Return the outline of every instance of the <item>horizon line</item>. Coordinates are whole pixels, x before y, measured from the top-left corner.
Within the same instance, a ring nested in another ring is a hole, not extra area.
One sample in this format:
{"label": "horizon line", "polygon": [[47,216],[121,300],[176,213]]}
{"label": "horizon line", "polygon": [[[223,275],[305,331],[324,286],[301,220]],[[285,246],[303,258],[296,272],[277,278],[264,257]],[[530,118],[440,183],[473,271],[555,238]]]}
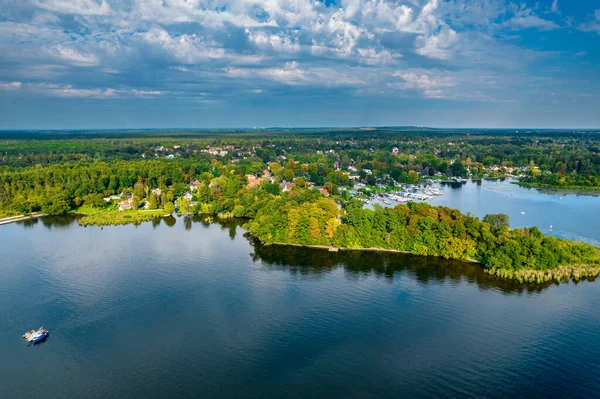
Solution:
{"label": "horizon line", "polygon": [[337,130],[338,129],[353,129],[365,131],[383,129],[448,130],[514,130],[518,132],[520,130],[535,130],[558,131],[572,130],[573,131],[600,131],[600,127],[587,127],[583,128],[569,127],[562,127],[558,128],[554,127],[437,127],[425,126],[403,125],[361,125],[359,126],[274,126],[252,127],[141,127],[107,128],[50,128],[46,129],[34,128],[0,128],[0,132],[57,132],[61,131],[70,132],[114,131],[134,131],[138,130],[151,131],[182,131],[189,130],[193,131],[230,130],[262,131],[267,130],[304,130],[327,129]]}

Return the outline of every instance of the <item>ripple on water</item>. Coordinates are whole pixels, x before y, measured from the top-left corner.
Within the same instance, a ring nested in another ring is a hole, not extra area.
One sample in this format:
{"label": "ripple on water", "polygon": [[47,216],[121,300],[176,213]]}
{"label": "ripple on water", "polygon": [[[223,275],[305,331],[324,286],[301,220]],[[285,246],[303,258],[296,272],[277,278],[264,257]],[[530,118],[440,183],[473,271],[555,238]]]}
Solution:
{"label": "ripple on water", "polygon": [[[536,291],[490,279],[474,266],[432,259],[375,254],[332,253],[288,248],[260,247],[243,237],[239,225],[232,241],[232,225],[207,226],[195,222],[188,231],[178,219],[174,227],[145,225],[97,229],[72,225],[53,230],[41,223],[27,229],[15,224],[0,245],[9,260],[0,276],[0,373],[3,377],[0,397],[198,397],[515,397],[582,396],[593,391],[600,366],[600,316],[596,310],[600,304],[599,285],[588,283],[544,287]],[[35,348],[27,347],[19,337],[24,330],[42,324],[52,330],[49,341]]]}

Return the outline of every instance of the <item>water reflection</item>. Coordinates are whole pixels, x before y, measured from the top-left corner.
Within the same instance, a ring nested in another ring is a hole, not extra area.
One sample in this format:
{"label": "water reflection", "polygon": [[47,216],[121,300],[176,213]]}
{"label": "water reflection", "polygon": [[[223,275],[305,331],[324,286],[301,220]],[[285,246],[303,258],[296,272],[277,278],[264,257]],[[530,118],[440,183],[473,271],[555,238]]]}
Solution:
{"label": "water reflection", "polygon": [[330,252],[326,250],[274,245],[262,245],[255,239],[246,236],[253,245],[254,252],[251,256],[255,262],[260,261],[278,270],[285,270],[293,274],[304,275],[322,275],[341,267],[352,275],[374,274],[386,278],[391,281],[407,273],[421,284],[443,284],[449,282],[453,284],[464,282],[477,285],[481,290],[497,290],[508,294],[523,293],[540,293],[554,283],[547,283],[542,285],[524,284],[510,281],[500,280],[485,273],[479,265],[466,262],[438,258],[381,252],[361,251],[348,251]]}
{"label": "water reflection", "polygon": [[[215,218],[183,217],[170,227],[160,219],[134,226],[80,228],[75,217],[34,220],[35,230],[16,225],[2,226],[1,251],[5,258],[0,275],[0,397],[79,397],[87,391],[102,397],[287,397],[294,386],[293,397],[396,397],[400,391],[407,397],[520,397],[525,386],[529,397],[584,397],[594,390],[598,367],[600,319],[596,316],[600,303],[596,285],[551,287],[541,295],[508,295],[545,289],[508,284],[487,277],[477,266],[458,262],[386,253],[341,252],[337,253],[303,248],[263,246],[246,235],[242,220],[219,220]],[[53,331],[46,345],[29,349],[20,337],[25,330],[43,325]]]}
{"label": "water reflection", "polygon": [[165,223],[168,227],[173,227],[176,223],[177,222],[176,218],[172,216],[170,216],[163,218],[163,219]]}
{"label": "water reflection", "polygon": [[[500,280],[485,273],[479,265],[462,261],[382,252],[348,251],[331,252],[327,250],[273,245],[264,245],[244,231],[241,227],[248,221],[239,219],[221,219],[209,216],[189,215],[181,217],[184,229],[189,232],[195,223],[207,227],[218,224],[222,231],[226,232],[231,240],[242,237],[249,241],[254,251],[250,256],[254,262],[260,262],[275,270],[283,270],[295,275],[317,277],[342,267],[347,273],[348,279],[368,274],[374,274],[392,281],[407,274],[421,284],[458,284],[464,282],[468,284],[476,284],[481,290],[497,290],[506,294],[525,293],[539,293],[550,287],[554,283],[536,284],[521,284],[516,282]],[[47,217],[18,222],[29,228],[40,222],[48,229],[73,227],[77,226],[77,218],[72,216],[63,217]],[[162,222],[170,228],[175,227],[178,217],[167,217],[151,220],[153,228],[158,227]],[[237,235],[240,230],[244,232],[242,236]]]}
{"label": "water reflection", "polygon": [[183,217],[184,227],[186,231],[187,231],[191,230],[193,221],[193,216],[191,215],[186,215],[184,216]]}

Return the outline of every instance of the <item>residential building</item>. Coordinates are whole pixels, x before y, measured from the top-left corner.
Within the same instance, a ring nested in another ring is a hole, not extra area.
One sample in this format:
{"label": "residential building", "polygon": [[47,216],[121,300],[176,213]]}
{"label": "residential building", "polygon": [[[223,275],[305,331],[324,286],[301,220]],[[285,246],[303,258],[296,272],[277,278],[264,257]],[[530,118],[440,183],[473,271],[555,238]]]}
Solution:
{"label": "residential building", "polygon": [[261,184],[261,178],[258,177],[254,175],[246,175],[247,181],[248,179],[248,184],[247,186],[251,188]]}
{"label": "residential building", "polygon": [[125,200],[120,202],[119,209],[121,211],[128,210],[132,208],[130,200]]}
{"label": "residential building", "polygon": [[287,182],[284,182],[280,183],[280,188],[282,192],[290,191],[296,185],[293,183]]}

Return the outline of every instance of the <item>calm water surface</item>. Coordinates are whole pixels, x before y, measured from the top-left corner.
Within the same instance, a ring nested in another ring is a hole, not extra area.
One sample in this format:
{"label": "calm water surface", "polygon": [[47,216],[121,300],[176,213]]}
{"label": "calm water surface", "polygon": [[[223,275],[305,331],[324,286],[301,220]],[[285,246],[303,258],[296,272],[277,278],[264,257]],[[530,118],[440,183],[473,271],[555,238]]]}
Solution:
{"label": "calm water surface", "polygon": [[[490,213],[503,213],[509,215],[511,227],[527,227],[536,226],[544,233],[567,239],[586,242],[600,246],[600,196],[578,195],[572,192],[568,193],[552,192],[541,192],[535,189],[524,188],[510,182],[511,181],[496,181],[468,182],[464,184],[451,184],[442,185],[443,196],[434,198],[428,201],[432,205],[448,207],[458,209],[465,213],[469,212],[481,218]],[[389,206],[396,206],[395,201]],[[378,201],[381,206],[386,205]]]}
{"label": "calm water surface", "polygon": [[434,205],[443,205],[482,217],[489,213],[504,213],[510,216],[511,227],[538,226],[542,232],[562,238],[588,242],[600,247],[600,197],[588,195],[578,195],[574,193],[546,192],[541,192],[535,189],[521,187],[508,181],[484,181],[479,184],[471,182],[458,185],[446,185],[444,189],[444,196],[437,198],[430,203]]}
{"label": "calm water surface", "polygon": [[[600,282],[537,286],[516,285],[488,278],[478,267],[464,263],[386,254],[330,252],[259,245],[248,239],[237,222],[210,224],[187,217],[133,226],[83,228],[71,219],[50,219],[0,226],[0,398],[68,397],[206,397],[254,398],[359,397],[597,397],[600,363]],[[52,332],[47,342],[30,347],[21,337],[25,331],[42,325]]]}

